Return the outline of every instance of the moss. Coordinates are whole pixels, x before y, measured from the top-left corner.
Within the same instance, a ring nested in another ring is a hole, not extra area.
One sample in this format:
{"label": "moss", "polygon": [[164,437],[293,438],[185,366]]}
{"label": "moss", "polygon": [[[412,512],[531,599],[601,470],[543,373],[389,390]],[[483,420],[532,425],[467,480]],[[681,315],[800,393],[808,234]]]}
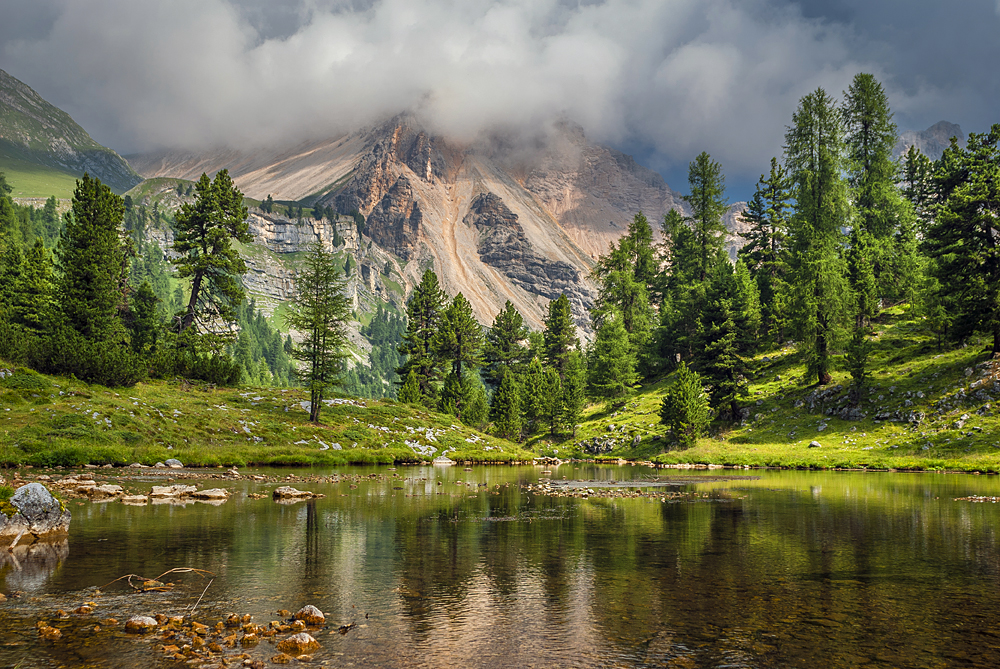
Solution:
{"label": "moss", "polygon": [[2,513],[9,518],[13,516],[19,512],[9,501],[15,491],[12,487],[4,485],[0,486],[0,513]]}

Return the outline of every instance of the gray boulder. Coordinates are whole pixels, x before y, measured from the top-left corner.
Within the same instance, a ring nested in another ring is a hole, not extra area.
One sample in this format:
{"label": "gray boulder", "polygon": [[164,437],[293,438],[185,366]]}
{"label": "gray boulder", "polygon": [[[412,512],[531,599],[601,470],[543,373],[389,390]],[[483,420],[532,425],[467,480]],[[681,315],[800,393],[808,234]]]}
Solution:
{"label": "gray boulder", "polygon": [[21,537],[29,533],[34,539],[68,533],[71,514],[42,484],[35,482],[18,488],[8,502],[0,504],[0,539]]}
{"label": "gray boulder", "polygon": [[183,468],[184,466],[182,462],[176,459],[167,459],[164,464],[169,468]]}

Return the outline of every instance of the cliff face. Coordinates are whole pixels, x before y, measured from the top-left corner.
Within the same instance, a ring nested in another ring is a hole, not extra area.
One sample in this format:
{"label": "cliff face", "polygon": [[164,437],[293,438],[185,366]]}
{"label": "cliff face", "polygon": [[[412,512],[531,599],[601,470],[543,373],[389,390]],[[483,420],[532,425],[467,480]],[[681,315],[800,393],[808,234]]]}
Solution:
{"label": "cliff face", "polygon": [[[144,175],[193,179],[227,166],[237,185],[250,197],[315,201],[345,215],[357,210],[367,218],[363,234],[351,248],[385,256],[379,263],[359,263],[358,278],[375,292],[387,262],[397,269],[401,294],[408,294],[427,267],[433,267],[448,294],[464,293],[481,323],[489,324],[508,299],[520,310],[530,327],[541,329],[549,301],[566,292],[583,336],[589,337],[589,308],[596,292],[588,277],[596,257],[624,232],[635,213],[641,210],[655,223],[669,208],[679,206],[679,198],[659,177],[622,153],[590,144],[577,125],[558,123],[545,138],[527,143],[487,135],[463,145],[429,133],[409,115],[400,115],[383,123],[327,142],[316,142],[290,149],[247,152],[220,150],[201,154],[167,153],[131,158]],[[250,223],[260,243],[276,255],[301,246],[301,239],[271,216],[268,223]],[[278,300],[286,280],[275,265],[273,285],[265,289],[262,275],[258,287]]]}
{"label": "cliff face", "polygon": [[958,125],[944,121],[940,121],[923,131],[906,131],[901,133],[894,150],[894,157],[898,158],[907,152],[910,146],[914,146],[932,160],[938,160],[949,145],[952,137],[958,138],[960,146],[965,146],[966,135]]}

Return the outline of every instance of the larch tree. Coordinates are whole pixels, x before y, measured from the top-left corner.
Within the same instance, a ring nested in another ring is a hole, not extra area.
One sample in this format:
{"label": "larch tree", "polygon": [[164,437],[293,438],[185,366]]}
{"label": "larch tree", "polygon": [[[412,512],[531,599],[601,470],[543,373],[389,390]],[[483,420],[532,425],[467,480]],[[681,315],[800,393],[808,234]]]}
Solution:
{"label": "larch tree", "polygon": [[339,383],[348,342],[347,325],[350,314],[350,300],[343,294],[346,284],[339,272],[332,253],[325,250],[321,243],[315,243],[310,250],[305,266],[296,283],[296,296],[286,322],[293,329],[303,333],[302,341],[292,349],[292,356],[302,364],[297,371],[297,376],[310,393],[310,422],[319,423],[323,397],[326,391]]}
{"label": "larch tree", "polygon": [[524,324],[524,318],[508,299],[503,309],[497,314],[492,325],[486,333],[484,345],[484,374],[489,384],[498,389],[505,375],[522,369],[526,365],[531,353],[522,343],[528,339],[528,329]]}
{"label": "larch tree", "polygon": [[844,156],[840,113],[833,101],[821,88],[802,98],[786,134],[786,163],[792,179],[795,209],[790,221],[789,285],[792,326],[806,354],[808,371],[822,385],[831,381],[830,360],[835,345],[843,338],[845,322],[849,313],[850,291],[842,250],[844,243],[842,230],[850,223],[850,207],[844,172]]}
{"label": "larch tree", "polygon": [[689,166],[689,181],[690,193],[682,197],[691,208],[691,216],[687,217],[694,235],[694,241],[698,255],[698,281],[704,281],[708,275],[711,265],[716,262],[723,247],[727,230],[722,219],[729,207],[725,197],[725,180],[720,163],[713,161],[708,153],[702,151]]}
{"label": "larch tree", "polygon": [[436,402],[437,394],[437,386],[442,374],[442,363],[436,352],[433,342],[441,320],[446,297],[439,285],[437,275],[429,269],[424,272],[420,283],[414,290],[407,305],[407,330],[398,348],[399,353],[406,356],[406,360],[396,371],[402,384],[406,384],[410,371],[414,373],[418,385],[422,403],[430,405]]}
{"label": "larch tree", "polygon": [[443,313],[438,329],[433,338],[432,345],[435,355],[446,364],[451,364],[451,371],[446,379],[442,395],[442,409],[454,414],[461,420],[464,412],[479,381],[470,377],[481,365],[483,337],[482,329],[473,314],[471,305],[462,293],[458,293]]}
{"label": "larch tree", "polygon": [[234,185],[227,170],[222,170],[211,180],[204,172],[195,186],[195,202],[182,204],[175,218],[176,235],[172,248],[178,255],[173,262],[177,268],[177,277],[190,279],[190,294],[188,302],[178,320],[178,331],[184,331],[194,326],[199,334],[216,333],[222,322],[231,323],[236,318],[235,311],[245,298],[240,278],[247,270],[247,266],[232,242],[250,243],[254,239],[250,235],[243,195]]}

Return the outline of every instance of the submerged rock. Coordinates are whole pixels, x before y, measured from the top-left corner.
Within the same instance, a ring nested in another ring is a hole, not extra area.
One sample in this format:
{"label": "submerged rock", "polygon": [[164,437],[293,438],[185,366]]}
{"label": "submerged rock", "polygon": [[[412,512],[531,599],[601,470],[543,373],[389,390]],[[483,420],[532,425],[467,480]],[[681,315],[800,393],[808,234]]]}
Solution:
{"label": "submerged rock", "polygon": [[151,491],[150,496],[154,498],[163,498],[188,496],[198,491],[197,488],[198,487],[180,484],[170,486],[153,486]]}
{"label": "submerged rock", "polygon": [[0,503],[0,539],[22,537],[29,533],[34,539],[67,533],[72,514],[42,484],[35,482],[19,487],[8,502]]}

